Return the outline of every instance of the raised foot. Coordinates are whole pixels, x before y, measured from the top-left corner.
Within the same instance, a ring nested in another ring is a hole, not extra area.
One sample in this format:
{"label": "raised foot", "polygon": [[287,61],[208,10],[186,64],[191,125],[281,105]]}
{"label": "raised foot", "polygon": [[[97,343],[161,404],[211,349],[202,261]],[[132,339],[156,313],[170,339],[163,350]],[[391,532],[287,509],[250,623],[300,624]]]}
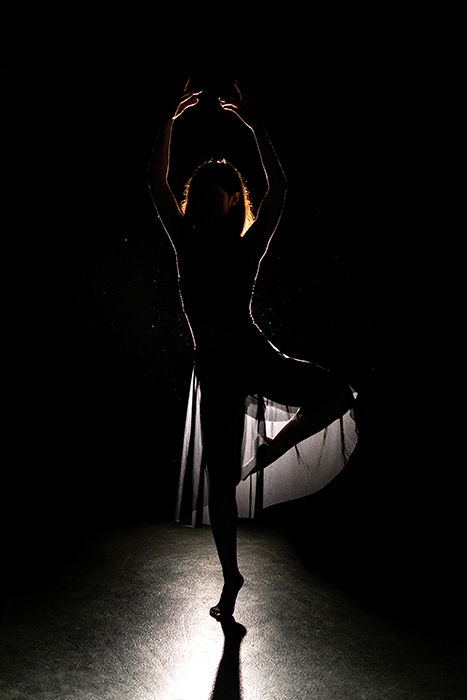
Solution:
{"label": "raised foot", "polygon": [[244,583],[243,575],[239,574],[234,578],[225,582],[220,599],[216,606],[211,607],[209,612],[211,616],[220,622],[224,622],[233,616],[236,601],[238,594]]}
{"label": "raised foot", "polygon": [[250,476],[265,468],[274,461],[275,457],[271,447],[273,443],[273,438],[266,438],[266,441],[257,447],[256,455],[246,464],[242,467],[241,479],[245,480]]}

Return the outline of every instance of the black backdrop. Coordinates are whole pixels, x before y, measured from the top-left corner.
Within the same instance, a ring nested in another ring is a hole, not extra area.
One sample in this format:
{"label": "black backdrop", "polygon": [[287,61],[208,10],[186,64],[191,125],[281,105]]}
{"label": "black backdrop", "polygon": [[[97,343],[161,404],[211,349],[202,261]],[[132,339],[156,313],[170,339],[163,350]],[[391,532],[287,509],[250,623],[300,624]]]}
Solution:
{"label": "black backdrop", "polygon": [[[285,352],[343,370],[361,397],[362,439],[353,470],[337,489],[349,512],[364,512],[418,547],[425,543],[430,509],[425,492],[427,470],[416,378],[423,326],[417,324],[418,284],[413,262],[418,243],[412,203],[419,166],[414,142],[420,122],[415,103],[417,78],[413,54],[418,50],[409,31],[376,23],[364,40],[354,31],[336,33],[328,23],[325,37],[320,23],[292,15],[254,16],[227,9],[209,14],[204,5],[203,15],[166,16],[144,28],[76,23],[58,18],[58,30],[11,37],[2,45],[4,187],[3,226],[3,345],[4,511],[8,525],[31,524],[55,531],[122,519],[172,517],[186,398],[192,358],[191,342],[179,303],[173,252],[155,217],[146,184],[146,170],[159,122],[188,75],[199,82],[236,77],[255,103],[286,171],[290,188],[284,215],[261,271],[254,304],[256,320]],[[175,125],[173,187],[178,191],[191,168],[208,155],[225,155],[244,171],[254,199],[259,197],[263,186],[251,140],[231,114],[216,121],[199,107],[186,113]]]}

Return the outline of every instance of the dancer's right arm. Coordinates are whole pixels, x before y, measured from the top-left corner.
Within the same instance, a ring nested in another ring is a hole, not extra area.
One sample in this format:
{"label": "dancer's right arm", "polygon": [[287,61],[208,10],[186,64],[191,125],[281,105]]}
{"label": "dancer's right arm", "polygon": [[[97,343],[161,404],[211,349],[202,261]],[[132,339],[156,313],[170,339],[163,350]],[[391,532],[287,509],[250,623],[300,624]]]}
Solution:
{"label": "dancer's right arm", "polygon": [[188,108],[197,104],[199,100],[198,96],[201,92],[186,92],[177,102],[174,108],[169,111],[160,129],[153,152],[149,170],[148,184],[153,202],[157,213],[165,230],[173,242],[173,237],[179,229],[183,215],[168,182],[168,173],[170,165],[170,150],[173,122]]}

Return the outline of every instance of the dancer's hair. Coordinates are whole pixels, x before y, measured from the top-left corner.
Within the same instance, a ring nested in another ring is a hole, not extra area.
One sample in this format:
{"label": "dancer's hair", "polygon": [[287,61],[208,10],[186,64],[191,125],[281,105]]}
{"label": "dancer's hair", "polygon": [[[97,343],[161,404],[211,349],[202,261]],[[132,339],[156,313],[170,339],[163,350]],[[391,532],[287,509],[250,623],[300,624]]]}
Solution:
{"label": "dancer's hair", "polygon": [[237,204],[230,209],[228,216],[228,224],[233,231],[242,237],[255,220],[247,186],[243,178],[238,170],[230,163],[224,159],[220,160],[209,159],[198,166],[185,184],[182,201],[180,205],[182,213],[196,225],[196,202],[198,193],[202,193],[204,185],[213,183],[225,191],[229,195],[239,192],[240,198]]}

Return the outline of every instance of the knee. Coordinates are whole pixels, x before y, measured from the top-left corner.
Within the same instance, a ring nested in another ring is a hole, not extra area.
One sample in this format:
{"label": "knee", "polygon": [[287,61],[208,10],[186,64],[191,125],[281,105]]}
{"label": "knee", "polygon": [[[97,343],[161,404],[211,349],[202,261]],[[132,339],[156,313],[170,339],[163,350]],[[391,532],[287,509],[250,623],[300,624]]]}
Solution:
{"label": "knee", "polygon": [[208,470],[209,492],[211,496],[222,498],[231,496],[232,494],[235,495],[237,485],[240,483],[240,469],[227,472]]}
{"label": "knee", "polygon": [[304,404],[298,411],[296,415],[297,420],[302,419],[310,414],[327,410],[334,414],[338,417],[342,415],[352,408],[354,404],[354,397],[351,388],[347,385],[339,385],[333,392],[329,392],[328,396],[317,397],[314,401]]}
{"label": "knee", "polygon": [[334,396],[334,400],[337,405],[341,406],[343,410],[347,411],[352,407],[354,402],[354,398],[352,390],[350,386],[345,384],[338,387]]}

